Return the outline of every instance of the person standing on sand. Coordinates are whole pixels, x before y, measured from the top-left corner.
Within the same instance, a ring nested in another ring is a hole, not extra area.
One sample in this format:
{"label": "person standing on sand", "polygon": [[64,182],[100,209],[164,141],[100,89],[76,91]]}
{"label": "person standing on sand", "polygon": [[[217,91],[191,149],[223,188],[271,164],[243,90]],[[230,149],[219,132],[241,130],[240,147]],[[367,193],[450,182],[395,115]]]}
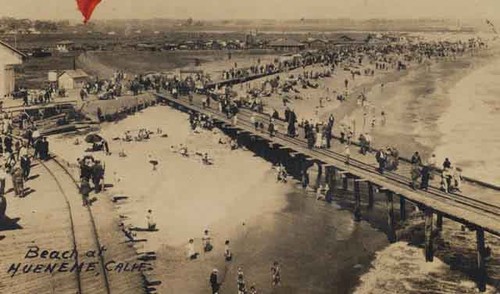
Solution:
{"label": "person standing on sand", "polygon": [[211,284],[212,294],[218,294],[219,292],[220,287],[221,283],[219,283],[218,276],[218,270],[214,268],[209,278],[210,286]]}
{"label": "person standing on sand", "polygon": [[212,251],[213,247],[211,243],[211,238],[208,230],[205,230],[204,233],[204,237],[203,235],[202,240],[204,252],[208,252]]}
{"label": "person standing on sand", "polygon": [[80,186],[80,193],[82,196],[82,198],[83,206],[87,206],[90,205],[89,196],[91,189],[90,185],[87,179],[86,178],[82,178]]}
{"label": "person standing on sand", "polygon": [[276,260],[271,267],[272,282],[272,286],[280,286],[281,284],[281,270],[278,262]]}
{"label": "person standing on sand", "polygon": [[231,251],[230,248],[230,241],[228,240],[225,241],[225,246],[224,253],[225,261],[229,262],[230,261],[231,261],[233,256]]}
{"label": "person standing on sand", "polygon": [[150,210],[149,208],[147,215],[146,214],[147,227],[149,231],[155,231],[156,229],[156,224],[153,217],[151,208]]}

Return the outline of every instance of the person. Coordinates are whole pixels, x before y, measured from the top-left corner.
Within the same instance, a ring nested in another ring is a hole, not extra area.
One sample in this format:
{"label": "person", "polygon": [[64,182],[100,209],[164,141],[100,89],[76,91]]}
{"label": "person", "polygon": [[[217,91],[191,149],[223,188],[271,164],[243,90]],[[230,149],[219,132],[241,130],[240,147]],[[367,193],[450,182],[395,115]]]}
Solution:
{"label": "person", "polygon": [[214,268],[210,276],[209,281],[211,286],[212,292],[212,294],[219,294],[220,284],[218,280],[218,270]]}
{"label": "person", "polygon": [[149,231],[153,231],[156,230],[156,223],[155,223],[153,218],[152,211],[153,210],[149,209],[147,215],[146,214],[147,226]]}
{"label": "person", "polygon": [[437,165],[436,155],[434,154],[432,154],[427,161],[427,166],[429,170],[429,175],[430,179],[432,179],[434,178],[433,173],[436,169]]}
{"label": "person", "polygon": [[281,285],[281,272],[279,264],[276,260],[271,267],[272,280],[272,284],[273,286],[277,286]]}
{"label": "person", "polygon": [[246,292],[246,284],[244,279],[244,275],[241,267],[239,267],[237,273],[237,284],[238,294],[245,294]]}
{"label": "person", "polygon": [[96,161],[94,165],[91,169],[91,174],[92,180],[94,187],[95,192],[98,193],[102,190],[102,186],[101,181],[104,177],[104,169],[100,161]]}
{"label": "person", "polygon": [[229,240],[226,240],[225,243],[224,256],[226,261],[231,261],[233,256],[229,246],[230,242]]}
{"label": "person", "polygon": [[443,169],[451,169],[451,163],[449,159],[447,158],[445,158],[445,161],[443,163]]}
{"label": "person", "polygon": [[211,243],[211,238],[208,230],[205,230],[204,232],[204,236],[202,238],[204,252],[208,252],[212,251],[213,247],[213,245]]}
{"label": "person", "polygon": [[4,167],[2,166],[0,166],[0,196],[3,196],[5,193],[6,182],[7,174]]}
{"label": "person", "polygon": [[253,124],[256,132],[258,129],[259,124],[258,123],[255,117],[255,114],[252,113],[251,118],[251,119],[252,126]]}
{"label": "person", "polygon": [[411,159],[411,163],[414,165],[420,166],[422,163],[421,157],[420,156],[418,152],[418,151],[414,153]]}
{"label": "person", "polygon": [[412,189],[416,189],[418,180],[420,177],[420,169],[418,165],[414,164],[412,167],[411,172],[411,187]]}
{"label": "person", "polygon": [[454,185],[454,189],[459,192],[461,192],[461,183],[462,179],[461,172],[462,172],[461,168],[457,167],[454,167],[453,170],[452,176]]}
{"label": "person", "polygon": [[427,165],[426,165],[422,168],[421,173],[421,180],[420,189],[427,191],[429,186],[430,174],[430,167]]}
{"label": "person", "polygon": [[198,258],[199,253],[196,252],[194,248],[194,241],[193,239],[189,239],[189,241],[187,245],[187,255],[188,259],[193,260]]}
{"label": "person", "polygon": [[378,171],[382,174],[384,173],[385,165],[386,164],[387,156],[383,149],[380,149],[376,154],[376,159],[379,165]]}
{"label": "person", "polygon": [[42,140],[41,146],[41,150],[42,160],[46,160],[48,159],[49,151],[49,142],[48,142],[46,137],[43,137]]}
{"label": "person", "polygon": [[31,166],[31,161],[28,155],[26,154],[25,154],[21,156],[20,161],[20,165],[22,170],[22,174],[24,181],[28,181],[27,180],[30,174]]}
{"label": "person", "polygon": [[257,294],[258,292],[257,293],[256,286],[254,285],[252,285],[249,290],[249,294]]}
{"label": "person", "polygon": [[12,175],[12,180],[13,186],[15,193],[15,197],[23,197],[24,195],[24,182],[21,168],[16,165],[13,170]]}
{"label": "person", "polygon": [[88,179],[84,178],[81,179],[80,189],[80,193],[82,196],[82,198],[83,206],[87,206],[90,205],[89,196],[91,189]]}
{"label": "person", "polygon": [[236,112],[233,116],[233,125],[236,126],[238,121],[238,118]]}
{"label": "person", "polygon": [[344,152],[345,158],[346,156],[345,164],[349,164],[350,162],[350,151],[349,144],[345,144],[344,148]]}

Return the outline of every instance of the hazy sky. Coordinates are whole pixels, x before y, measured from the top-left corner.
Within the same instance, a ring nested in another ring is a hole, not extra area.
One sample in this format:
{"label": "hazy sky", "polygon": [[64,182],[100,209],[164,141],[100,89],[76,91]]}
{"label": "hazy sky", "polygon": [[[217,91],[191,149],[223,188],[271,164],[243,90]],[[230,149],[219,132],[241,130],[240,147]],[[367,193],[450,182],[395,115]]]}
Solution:
{"label": "hazy sky", "polygon": [[[184,18],[191,17],[199,19],[298,19],[303,17],[308,18],[413,18],[425,17],[442,18],[486,18],[497,19],[500,11],[500,0],[251,0],[247,1],[243,0],[103,0],[94,13],[93,19],[138,18]],[[46,19],[77,19],[82,18],[76,8],[76,0],[0,0],[0,16],[7,16]]]}

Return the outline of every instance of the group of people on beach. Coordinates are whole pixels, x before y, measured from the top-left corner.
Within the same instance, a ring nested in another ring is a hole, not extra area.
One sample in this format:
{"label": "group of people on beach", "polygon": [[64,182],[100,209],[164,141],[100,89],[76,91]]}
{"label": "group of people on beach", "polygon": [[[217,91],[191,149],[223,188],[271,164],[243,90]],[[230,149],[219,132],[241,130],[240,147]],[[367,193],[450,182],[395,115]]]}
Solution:
{"label": "group of people on beach", "polygon": [[83,206],[88,206],[92,204],[92,200],[88,198],[90,197],[92,190],[97,194],[103,190],[104,182],[105,169],[103,165],[100,160],[96,160],[92,155],[86,155],[81,158],[77,159],[80,171],[80,193],[82,196],[82,200]]}

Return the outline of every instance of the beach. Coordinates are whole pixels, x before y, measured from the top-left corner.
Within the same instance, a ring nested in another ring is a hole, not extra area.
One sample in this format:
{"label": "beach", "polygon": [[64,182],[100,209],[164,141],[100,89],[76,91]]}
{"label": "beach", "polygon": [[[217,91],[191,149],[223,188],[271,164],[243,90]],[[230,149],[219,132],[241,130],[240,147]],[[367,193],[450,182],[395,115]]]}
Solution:
{"label": "beach", "polygon": [[[102,197],[121,195],[128,198],[117,206],[117,213],[123,216],[125,225],[146,228],[146,211],[152,209],[159,231],[137,233],[148,242],[138,245],[141,251],[154,251],[157,255],[153,271],[163,281],[159,288],[161,293],[204,293],[208,290],[208,276],[213,268],[218,268],[223,280],[222,291],[236,291],[236,269],[242,266],[248,284],[255,284],[261,293],[423,293],[430,289],[447,293],[474,293],[475,285],[466,271],[471,267],[453,268],[449,247],[438,248],[435,262],[426,264],[419,244],[411,244],[403,237],[399,243],[389,244],[383,229],[384,206],[374,212],[374,222],[354,222],[351,213],[340,199],[332,205],[316,200],[311,192],[303,191],[294,181],[284,184],[275,182],[276,173],[271,164],[245,150],[230,150],[228,144],[219,144],[220,139],[227,142],[228,138],[220,132],[203,130],[197,134],[190,129],[187,116],[164,106],[154,106],[114,123],[104,123],[99,133],[109,141],[112,154],[91,153],[106,164],[106,182],[113,185]],[[475,166],[469,165],[461,148],[470,149],[465,143],[485,142],[474,138],[474,133],[454,123],[457,114],[464,111],[464,103],[455,103],[456,99],[471,100],[464,90],[487,74],[495,75],[494,65],[488,65],[497,55],[487,52],[483,55],[439,62],[428,67],[420,65],[401,72],[376,73],[375,78],[361,77],[351,84],[351,93],[365,92],[375,118],[379,110],[387,112],[387,124],[382,127],[377,121],[374,128],[365,125],[365,131],[372,133],[375,146],[393,145],[396,137],[403,156],[409,156],[415,150],[426,156],[435,151],[439,159],[448,156],[466,169],[465,174],[483,176]],[[363,108],[356,104],[355,96],[342,104],[334,98],[318,110],[317,95],[337,94],[349,73],[339,72],[331,78],[321,79],[319,88],[302,93],[307,99],[294,101],[290,104],[300,117],[313,117],[318,120],[326,119],[331,112],[341,121],[340,113],[357,121],[358,127],[363,125]],[[51,141],[54,152],[73,164],[85,154],[86,144],[72,145],[74,138],[65,136]],[[197,251],[201,252],[201,236],[205,229],[209,229],[215,249],[209,253],[202,253],[198,260],[189,261],[186,256],[186,244],[190,238],[194,238]],[[137,132],[141,127],[155,132],[159,127],[163,134],[153,134],[151,139],[143,142],[123,142],[112,139],[121,137],[125,131]],[[283,268],[283,286],[274,290],[270,284],[270,266],[277,259]],[[223,260],[223,245],[225,240],[230,240],[235,259],[228,263]],[[443,240],[455,238],[461,228],[445,223]],[[280,96],[273,96],[266,101],[266,111],[282,109]],[[216,72],[229,61],[207,63],[209,70]],[[208,153],[215,163],[209,166],[203,165],[200,154]],[[483,168],[490,174],[496,163],[483,161]],[[189,158],[179,155],[180,144],[189,148]],[[478,116],[495,109],[477,107]],[[499,247],[498,237],[489,240],[494,249]],[[150,160],[159,161],[157,170],[153,170]],[[492,267],[494,281],[498,281],[496,267]],[[422,226],[420,216],[416,215],[412,219]],[[473,233],[469,233],[465,238],[473,243]],[[478,92],[487,96],[496,90],[492,87],[489,92]],[[474,257],[474,251],[467,251],[466,258]],[[494,112],[485,124],[495,119]],[[96,107],[86,109],[92,114]],[[127,157],[118,157],[122,151]],[[489,293],[496,293],[490,286]]]}

